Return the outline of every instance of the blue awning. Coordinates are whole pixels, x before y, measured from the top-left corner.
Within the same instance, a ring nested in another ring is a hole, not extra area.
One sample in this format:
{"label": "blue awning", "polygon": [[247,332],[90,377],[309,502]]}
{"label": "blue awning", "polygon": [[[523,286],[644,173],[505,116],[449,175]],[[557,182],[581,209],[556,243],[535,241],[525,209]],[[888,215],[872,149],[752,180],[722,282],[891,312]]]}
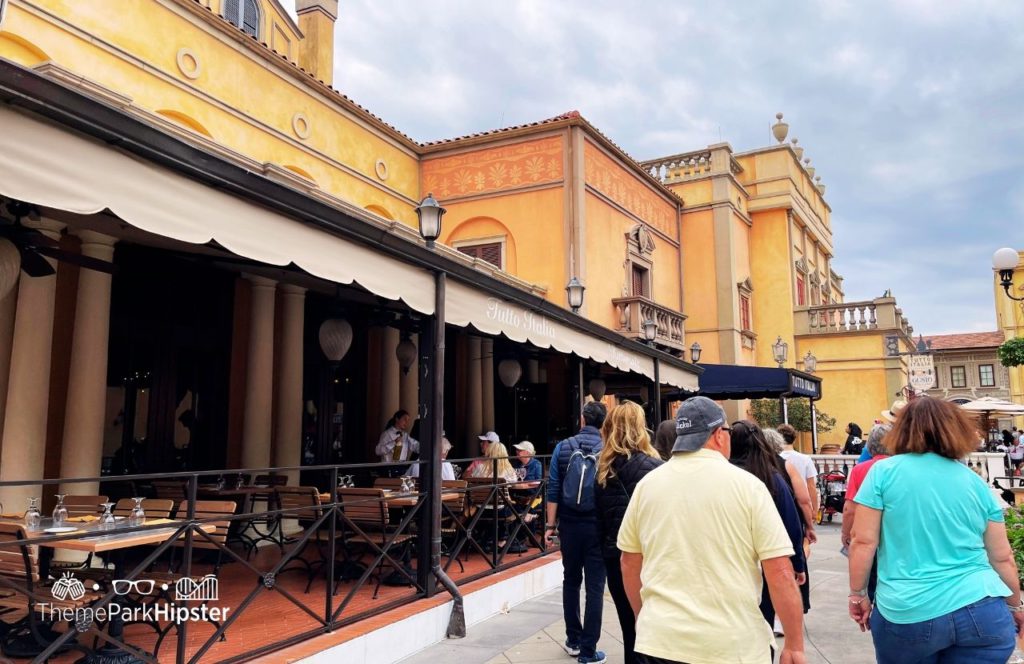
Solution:
{"label": "blue awning", "polygon": [[792,397],[805,397],[817,400],[821,398],[821,378],[793,369],[712,364],[699,363],[704,372],[700,375],[698,394],[717,400]]}

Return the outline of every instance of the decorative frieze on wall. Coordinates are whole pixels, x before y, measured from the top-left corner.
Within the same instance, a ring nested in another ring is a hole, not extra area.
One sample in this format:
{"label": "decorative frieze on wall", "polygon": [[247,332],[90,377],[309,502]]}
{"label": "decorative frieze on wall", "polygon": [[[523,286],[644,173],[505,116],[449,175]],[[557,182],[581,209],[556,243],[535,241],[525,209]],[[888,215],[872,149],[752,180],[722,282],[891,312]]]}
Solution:
{"label": "decorative frieze on wall", "polygon": [[653,191],[642,181],[618,165],[602,151],[589,143],[584,148],[584,168],[586,184],[668,237],[674,239],[678,238],[675,220],[675,207]]}
{"label": "decorative frieze on wall", "polygon": [[424,161],[422,165],[424,192],[432,192],[439,200],[445,200],[560,182],[563,178],[562,138],[558,135],[553,137],[470,152]]}

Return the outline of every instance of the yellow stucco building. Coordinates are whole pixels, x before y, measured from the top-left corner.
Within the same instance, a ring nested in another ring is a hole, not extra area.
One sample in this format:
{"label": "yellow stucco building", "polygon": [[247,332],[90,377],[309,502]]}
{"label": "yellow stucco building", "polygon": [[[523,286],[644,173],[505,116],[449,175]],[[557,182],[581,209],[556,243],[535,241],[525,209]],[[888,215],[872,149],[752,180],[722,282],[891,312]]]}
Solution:
{"label": "yellow stucco building", "polygon": [[[684,359],[694,341],[703,346],[702,362],[773,366],[771,344],[779,337],[789,344],[789,367],[800,368],[808,350],[818,358],[818,374],[824,378],[822,408],[840,421],[870,422],[905,384],[906,364],[898,353],[911,350],[910,328],[892,297],[845,303],[841,278],[834,270],[830,209],[795,143],[735,153],[726,143],[641,163],[633,159],[575,111],[527,125],[426,144],[418,143],[333,89],[333,27],[340,14],[337,0],[297,0],[297,22],[274,0],[156,0],[127,4],[113,13],[107,0],[11,0],[0,36],[0,56],[115,107],[230,162],[401,235],[413,236],[416,203],[431,192],[448,208],[440,241],[452,249],[447,254],[514,288],[566,307],[565,285],[575,276],[587,287],[581,316],[631,339],[641,339],[644,321],[657,322],[656,348]],[[741,401],[728,406],[732,418],[746,415]]]}

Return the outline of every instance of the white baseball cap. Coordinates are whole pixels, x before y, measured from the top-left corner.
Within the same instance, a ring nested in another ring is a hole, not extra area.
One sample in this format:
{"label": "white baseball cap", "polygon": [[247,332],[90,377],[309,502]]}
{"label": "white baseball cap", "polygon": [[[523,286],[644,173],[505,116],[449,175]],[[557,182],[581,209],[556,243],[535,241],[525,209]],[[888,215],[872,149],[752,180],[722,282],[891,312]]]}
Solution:
{"label": "white baseball cap", "polygon": [[493,443],[497,443],[501,441],[497,433],[493,431],[490,431],[485,434],[477,437],[482,441],[487,441]]}
{"label": "white baseball cap", "polygon": [[534,445],[529,441],[523,441],[519,443],[514,445],[513,447],[518,450],[526,451],[531,455],[535,455],[536,453]]}

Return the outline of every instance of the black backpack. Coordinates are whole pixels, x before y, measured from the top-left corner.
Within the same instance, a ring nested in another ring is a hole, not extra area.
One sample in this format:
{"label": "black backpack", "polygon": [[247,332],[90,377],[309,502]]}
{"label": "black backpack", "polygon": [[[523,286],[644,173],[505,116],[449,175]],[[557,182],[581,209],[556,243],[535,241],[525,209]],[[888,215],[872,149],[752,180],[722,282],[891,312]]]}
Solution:
{"label": "black backpack", "polygon": [[590,512],[596,510],[595,491],[596,476],[599,450],[594,450],[589,454],[581,448],[577,439],[573,437],[566,441],[571,451],[566,472],[562,482],[560,505],[578,512]]}

